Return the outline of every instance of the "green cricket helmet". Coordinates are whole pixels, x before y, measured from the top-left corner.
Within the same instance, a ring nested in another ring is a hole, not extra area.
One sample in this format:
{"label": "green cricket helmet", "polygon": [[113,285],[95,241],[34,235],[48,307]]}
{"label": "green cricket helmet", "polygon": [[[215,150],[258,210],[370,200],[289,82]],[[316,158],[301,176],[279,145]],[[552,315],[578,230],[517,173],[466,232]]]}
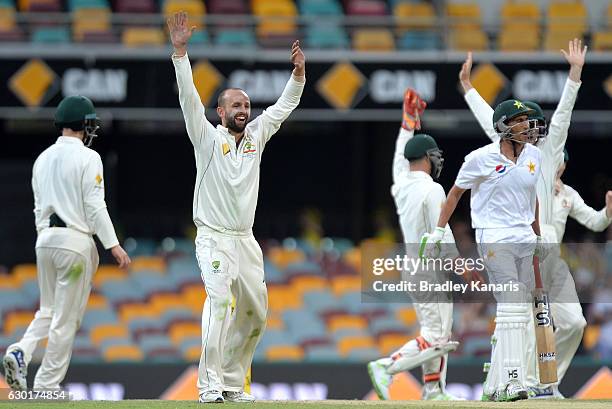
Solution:
{"label": "green cricket helmet", "polygon": [[535,131],[537,138],[536,143],[547,136],[547,127],[548,125],[542,109],[537,103],[530,101],[525,101],[524,105],[533,110],[532,112],[528,114],[528,119],[530,122],[530,128]]}
{"label": "green cricket helmet", "polygon": [[431,175],[434,180],[438,179],[442,171],[444,160],[442,153],[433,137],[426,134],[415,134],[406,144],[404,150],[404,157],[408,160],[416,160],[427,156],[431,164]]}
{"label": "green cricket helmet", "polygon": [[69,96],[63,99],[58,106],[55,113],[54,124],[60,131],[64,128],[68,128],[74,131],[84,131],[84,139],[83,141],[86,146],[90,146],[93,140],[97,136],[96,132],[100,126],[99,118],[97,117],[94,106],[91,100],[87,97],[78,95],[79,96]]}

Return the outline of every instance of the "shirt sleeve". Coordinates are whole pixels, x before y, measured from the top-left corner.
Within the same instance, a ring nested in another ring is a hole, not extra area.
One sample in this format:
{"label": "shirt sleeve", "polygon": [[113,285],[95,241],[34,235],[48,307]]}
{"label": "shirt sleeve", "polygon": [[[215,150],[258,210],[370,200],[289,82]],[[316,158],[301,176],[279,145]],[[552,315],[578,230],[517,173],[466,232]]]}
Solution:
{"label": "shirt sleeve", "polygon": [[475,88],[471,88],[464,96],[464,98],[474,116],[477,120],[485,133],[492,142],[497,142],[500,138],[493,126],[493,115],[494,111],[478,92]]}
{"label": "shirt sleeve", "polygon": [[566,184],[565,188],[570,193],[572,206],[570,210],[569,216],[573,218],[581,224],[593,231],[600,232],[606,229],[612,221],[612,218],[607,217],[606,211],[605,207],[599,211],[596,210],[587,205],[577,191]]}
{"label": "shirt sleeve", "polygon": [[480,156],[475,154],[471,154],[466,156],[465,160],[460,169],[455,182],[456,186],[462,189],[472,189],[476,183],[480,181],[484,176],[480,164]]}
{"label": "shirt sleeve", "polygon": [[567,78],[559,103],[551,119],[546,140],[543,147],[544,154],[550,157],[554,162],[554,169],[557,170],[563,161],[563,151],[567,138],[573,109],[581,83],[575,82],[571,79]]}
{"label": "shirt sleeve", "polygon": [[305,82],[297,81],[297,77],[292,74],[277,102],[265,109],[259,117],[255,119],[255,125],[260,128],[261,136],[261,142],[265,145],[273,135],[277,132],[281,125],[298,105],[304,88]]}
{"label": "shirt sleeve", "polygon": [[393,160],[393,184],[397,183],[401,177],[407,175],[409,172],[409,162],[404,156],[404,152],[406,143],[414,136],[414,131],[409,131],[403,128],[400,128],[396,142],[395,150]]}
{"label": "shirt sleeve", "polygon": [[104,189],[103,168],[100,156],[96,153],[89,161],[85,169],[82,180],[82,189],[83,193],[85,214],[89,225],[92,230],[99,238],[105,249],[109,249],[119,244],[112,222],[108,213],[104,197]]}
{"label": "shirt sleeve", "polygon": [[206,119],[205,110],[193,81],[193,77],[190,62],[186,53],[183,57],[172,56],[172,59],[175,69],[177,81],[180,105],[184,118],[188,135],[195,149],[211,150],[214,143],[213,133],[215,130],[214,126]]}
{"label": "shirt sleeve", "polygon": [[40,207],[40,199],[36,175],[36,161],[33,166],[32,177],[32,186],[34,201],[34,210],[33,210],[35,218],[35,225],[38,233],[43,229],[41,223],[42,211]]}

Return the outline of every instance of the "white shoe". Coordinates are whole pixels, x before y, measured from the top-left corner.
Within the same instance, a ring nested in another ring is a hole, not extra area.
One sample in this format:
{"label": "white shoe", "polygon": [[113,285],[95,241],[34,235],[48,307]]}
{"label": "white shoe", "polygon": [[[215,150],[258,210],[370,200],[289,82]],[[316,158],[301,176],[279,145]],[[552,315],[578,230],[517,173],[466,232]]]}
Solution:
{"label": "white shoe", "polygon": [[500,401],[515,401],[519,400],[528,399],[528,392],[526,388],[521,385],[519,381],[515,379],[511,379],[506,385],[504,392],[497,400]]}
{"label": "white shoe", "polygon": [[224,391],[222,395],[223,395],[224,399],[229,402],[235,402],[248,403],[255,402],[255,397],[243,391],[239,392],[228,391]]}
{"label": "white shoe", "polygon": [[387,372],[385,366],[380,363],[376,361],[370,361],[367,366],[368,372],[375,391],[377,394],[380,400],[389,400],[389,388],[392,381],[392,377]]}
{"label": "white shoe", "polygon": [[26,379],[27,373],[27,367],[25,363],[23,351],[19,348],[16,348],[9,351],[7,351],[3,359],[3,364],[6,383],[10,386],[12,390],[19,391],[23,391],[27,390],[27,383]]}
{"label": "white shoe", "polygon": [[224,403],[224,399],[221,392],[214,390],[211,390],[200,393],[199,398],[199,402],[202,403]]}

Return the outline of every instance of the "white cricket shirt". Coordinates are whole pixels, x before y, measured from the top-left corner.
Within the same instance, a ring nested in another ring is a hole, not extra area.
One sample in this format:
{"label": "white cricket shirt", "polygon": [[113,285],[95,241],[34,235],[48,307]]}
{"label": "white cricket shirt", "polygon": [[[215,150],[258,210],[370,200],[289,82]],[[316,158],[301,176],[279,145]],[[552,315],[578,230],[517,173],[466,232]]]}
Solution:
{"label": "white cricket shirt", "polygon": [[237,148],[234,137],[221,125],[214,126],[206,119],[204,106],[193,82],[191,66],[187,55],[180,57],[172,56],[177,79],[180,105],[184,116],[188,135],[193,145],[197,169],[193,203],[193,217],[196,227],[205,226],[220,232],[249,234],[252,229],[258,197],[261,158],[265,146],[273,134],[277,132],[282,123],[298,105],[304,86],[304,82],[299,82],[292,75],[277,102],[268,108],[259,116],[247,124],[244,135]]}
{"label": "white cricket shirt", "polygon": [[535,218],[536,192],[536,185],[540,174],[539,169],[541,165],[541,153],[538,148],[530,144],[526,144],[518,158],[516,164],[501,153],[499,142],[495,142],[478,149],[467,155],[454,184],[463,189],[471,189],[471,216],[473,228],[499,228],[531,226]]}
{"label": "white cricket shirt", "polygon": [[565,232],[565,228],[568,216],[573,218],[581,224],[593,231],[600,232],[606,229],[612,221],[612,218],[607,217],[606,211],[605,207],[598,211],[592,208],[586,204],[577,191],[568,185],[564,185],[559,193],[554,196],[553,203],[554,217],[553,224],[558,241],[561,244]]}
{"label": "white cricket shirt", "polygon": [[[33,166],[32,186],[35,204],[34,210],[36,226],[38,233],[37,247],[65,248],[81,252],[84,245],[83,235],[97,235],[106,250],[119,244],[115,231],[108,213],[104,197],[103,165],[99,153],[85,146],[79,138],[60,136],[56,142],[40,154]],[[55,212],[66,224],[67,229],[61,228],[49,228],[49,218]]]}

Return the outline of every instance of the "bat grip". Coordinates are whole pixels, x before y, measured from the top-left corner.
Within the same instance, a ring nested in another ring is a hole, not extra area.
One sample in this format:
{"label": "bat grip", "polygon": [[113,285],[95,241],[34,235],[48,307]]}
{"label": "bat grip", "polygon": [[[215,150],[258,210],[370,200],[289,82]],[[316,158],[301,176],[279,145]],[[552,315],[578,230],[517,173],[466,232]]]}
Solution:
{"label": "bat grip", "polygon": [[536,289],[543,289],[543,285],[541,276],[540,269],[539,257],[536,255],[534,255],[533,260],[533,264],[535,281],[535,285]]}

